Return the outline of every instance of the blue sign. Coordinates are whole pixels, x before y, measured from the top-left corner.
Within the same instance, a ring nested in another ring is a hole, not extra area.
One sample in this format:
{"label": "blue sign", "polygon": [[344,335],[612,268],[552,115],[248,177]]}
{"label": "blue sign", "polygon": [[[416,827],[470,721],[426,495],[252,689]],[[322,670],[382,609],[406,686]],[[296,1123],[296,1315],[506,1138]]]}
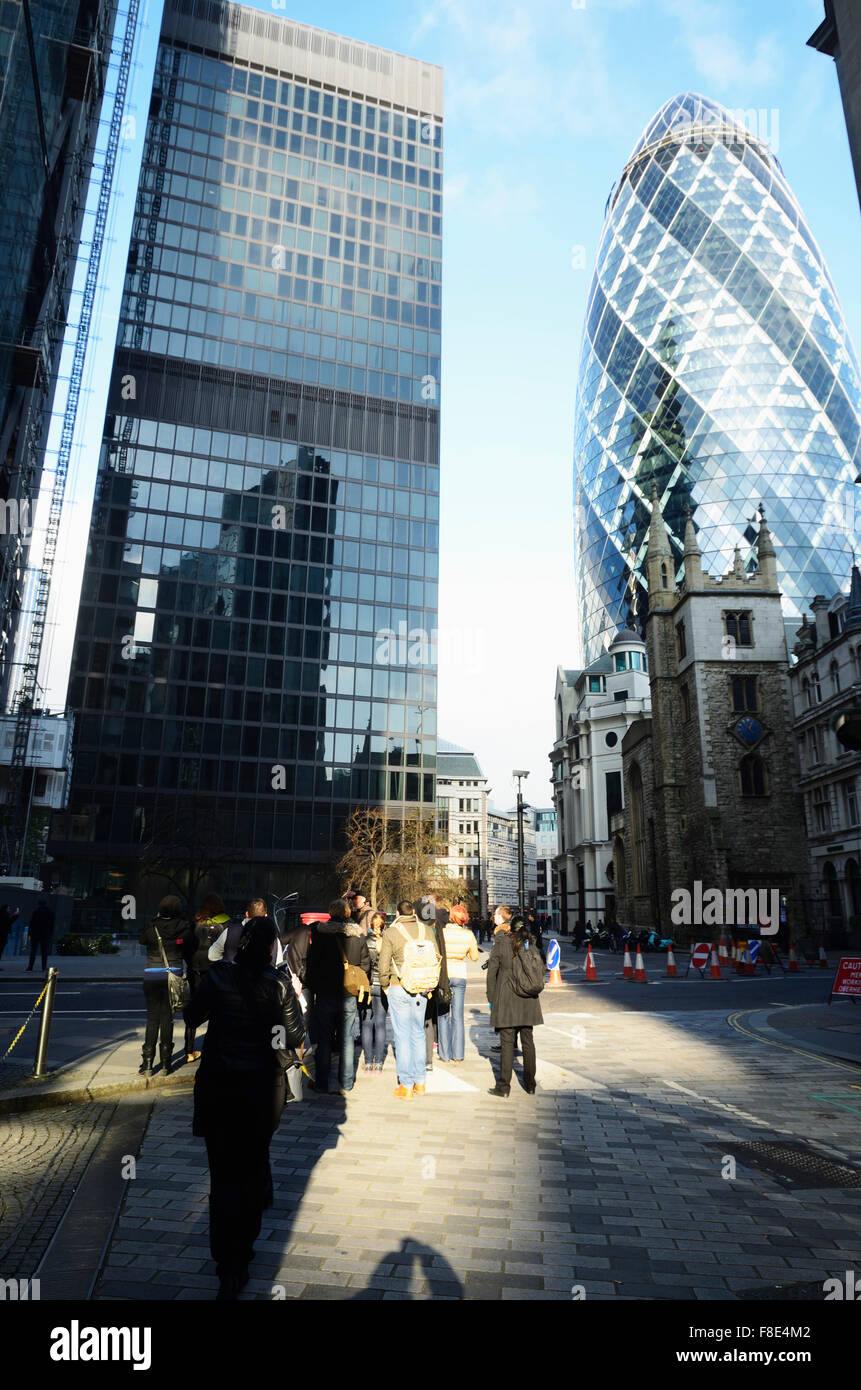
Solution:
{"label": "blue sign", "polygon": [[748,950],[750,959],[754,964],[757,962],[761,944],[759,940],[752,940],[748,942]]}
{"label": "blue sign", "polygon": [[548,945],[546,956],[546,965],[549,970],[554,970],[558,968],[560,959],[560,948],[557,940],[551,939]]}

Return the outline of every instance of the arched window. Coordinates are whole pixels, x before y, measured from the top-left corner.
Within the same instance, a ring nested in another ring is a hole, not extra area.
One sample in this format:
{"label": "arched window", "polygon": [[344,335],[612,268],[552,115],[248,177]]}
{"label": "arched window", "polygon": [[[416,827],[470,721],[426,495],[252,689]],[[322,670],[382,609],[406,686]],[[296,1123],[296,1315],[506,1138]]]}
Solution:
{"label": "arched window", "polygon": [[861,917],[861,870],[858,863],[853,857],[846,862],[846,876],[852,915]]}
{"label": "arched window", "polygon": [[805,704],[808,708],[812,706],[812,699],[809,680],[805,678],[802,683],[803,699]]}
{"label": "arched window", "polygon": [[557,697],[557,737],[560,741],[563,736],[563,713],[561,695]]}
{"label": "arched window", "polygon": [[661,586],[664,590],[668,588],[668,579],[666,562],[661,562]]}
{"label": "arched window", "polygon": [[739,765],[741,793],[742,797],[761,797],[766,795],[766,780],[764,760],[757,753],[752,753],[743,757]]}
{"label": "arched window", "polygon": [[629,803],[631,810],[631,825],[633,888],[635,894],[647,892],[647,831],[644,804],[642,776],[638,763],[632,762],[629,778]]}

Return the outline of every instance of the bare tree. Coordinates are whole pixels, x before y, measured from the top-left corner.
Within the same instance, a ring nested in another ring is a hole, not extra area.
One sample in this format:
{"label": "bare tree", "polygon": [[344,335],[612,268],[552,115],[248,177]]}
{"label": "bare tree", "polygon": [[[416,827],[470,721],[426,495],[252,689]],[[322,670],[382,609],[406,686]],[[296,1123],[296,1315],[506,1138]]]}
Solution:
{"label": "bare tree", "polygon": [[167,811],[156,811],[150,836],[143,846],[139,862],[141,877],[146,878],[161,878],[186,900],[191,910],[196,905],[201,888],[206,883],[226,892],[225,866],[239,861],[241,857],[233,842],[232,830],[220,820],[210,800],[194,795],[176,799]]}
{"label": "bare tree", "polygon": [[360,887],[372,905],[377,905],[382,895],[388,897],[391,887],[390,860],[390,835],[388,819],[381,808],[357,808],[352,811],[342,830],[347,848],[336,866],[336,872],[342,881],[345,892],[351,885]]}

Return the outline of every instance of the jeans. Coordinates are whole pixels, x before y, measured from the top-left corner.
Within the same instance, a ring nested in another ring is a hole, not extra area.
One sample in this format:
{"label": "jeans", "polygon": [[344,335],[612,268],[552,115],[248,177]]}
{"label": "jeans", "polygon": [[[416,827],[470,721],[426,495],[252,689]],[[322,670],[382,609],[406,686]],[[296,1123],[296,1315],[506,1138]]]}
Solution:
{"label": "jeans", "polygon": [[439,1053],[440,1059],[446,1061],[464,1061],[465,1045],[465,1034],[464,1011],[467,978],[450,977],[450,985],[452,992],[452,999],[448,1010],[438,1015]]}
{"label": "jeans", "polygon": [[516,1036],[519,1032],[524,1072],[523,1078],[525,1089],[533,1089],[536,1081],[536,1057],[533,1036],[533,1027],[529,1026],[520,1028],[511,1027],[498,1029],[501,1047],[500,1060],[500,1084],[510,1088],[513,1066],[513,1059]]}
{"label": "jeans", "polygon": [[425,1032],[424,1027],[427,1004],[426,996],[409,994],[399,985],[391,985],[387,996],[390,1016],[393,1025],[398,1082],[402,1085],[410,1087],[416,1084],[425,1085],[426,1076]]}
{"label": "jeans", "polygon": [[173,1010],[170,1005],[170,995],[164,975],[155,975],[151,980],[144,975],[143,990],[146,1003],[146,1032],[143,1049],[145,1054],[151,1058],[155,1057],[156,1042],[162,1052],[173,1053]]}
{"label": "jeans", "polygon": [[318,1091],[327,1092],[329,1088],[329,1073],[333,1046],[342,1015],[342,999],[319,995],[315,1000],[313,1012],[316,1049],[315,1087]]}
{"label": "jeans", "polygon": [[355,996],[345,996],[342,1006],[342,1026],[340,1060],[340,1084],[342,1090],[348,1091],[353,1088],[355,1077],[355,1039],[358,1026],[358,1004]]}
{"label": "jeans", "polygon": [[371,1002],[362,1005],[360,1010],[361,1022],[361,1034],[365,1065],[377,1064],[381,1066],[385,1061],[387,1049],[387,1014],[386,999],[379,985],[372,985]]}

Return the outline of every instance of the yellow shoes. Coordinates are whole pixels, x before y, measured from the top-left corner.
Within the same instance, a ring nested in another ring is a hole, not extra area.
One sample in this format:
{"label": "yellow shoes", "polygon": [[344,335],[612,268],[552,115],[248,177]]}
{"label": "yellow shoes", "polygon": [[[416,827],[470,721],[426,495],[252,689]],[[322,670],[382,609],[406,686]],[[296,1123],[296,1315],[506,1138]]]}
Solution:
{"label": "yellow shoes", "polygon": [[403,1085],[398,1085],[394,1090],[393,1094],[396,1099],[403,1100],[412,1099],[413,1091],[409,1088]]}

